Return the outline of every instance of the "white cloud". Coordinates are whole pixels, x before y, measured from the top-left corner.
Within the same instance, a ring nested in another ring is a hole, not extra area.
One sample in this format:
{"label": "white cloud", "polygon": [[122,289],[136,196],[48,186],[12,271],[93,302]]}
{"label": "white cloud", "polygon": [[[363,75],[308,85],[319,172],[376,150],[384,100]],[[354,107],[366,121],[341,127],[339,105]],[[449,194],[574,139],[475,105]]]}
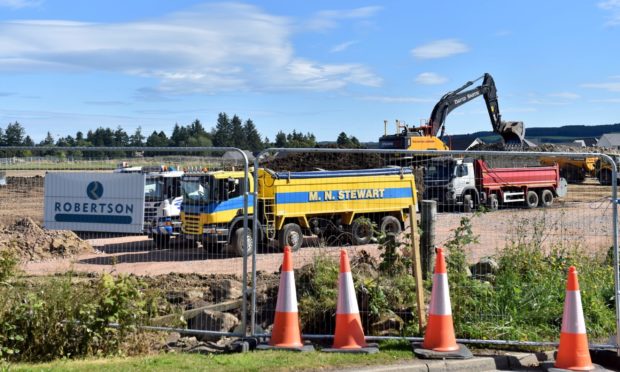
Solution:
{"label": "white cloud", "polygon": [[360,42],[356,40],[351,40],[353,41],[349,41],[338,44],[331,48],[330,51],[331,53],[335,53],[344,51],[349,48],[349,47],[358,43]]}
{"label": "white cloud", "polygon": [[[291,42],[292,26],[287,18],[267,14],[255,6],[235,3],[201,5],[187,11],[177,12],[159,19],[122,23],[92,23],[58,20],[0,21],[0,71],[103,71],[155,78],[159,83],[155,91],[166,93],[212,93],[229,90],[263,91],[288,89],[331,90],[354,84],[374,87],[381,84],[381,79],[360,63],[330,64],[306,60],[297,56]],[[359,10],[348,15],[352,17],[364,15],[364,11]]]}
{"label": "white cloud", "polygon": [[444,39],[431,42],[417,47],[411,50],[413,56],[418,59],[432,59],[443,58],[458,54],[469,52],[470,48],[465,44],[456,39]]}
{"label": "white cloud", "polygon": [[366,101],[371,101],[385,103],[431,103],[435,101],[428,98],[410,97],[380,96],[365,96],[359,98]]}
{"label": "white cloud", "polygon": [[345,19],[366,19],[371,17],[383,9],[381,6],[367,6],[358,8],[346,10],[327,10],[319,12],[307,22],[305,24],[303,28],[312,31],[324,31],[338,27],[338,21]]}
{"label": "white cloud", "polygon": [[425,73],[421,73],[415,78],[415,82],[419,84],[428,85],[437,85],[446,83],[448,80],[448,78],[440,75],[433,72],[423,72]]}
{"label": "white cloud", "polygon": [[575,100],[580,98],[581,97],[579,94],[571,92],[558,92],[560,93],[555,93],[549,94],[550,97],[559,98],[570,100]]}
{"label": "white cloud", "polygon": [[620,25],[620,0],[606,0],[598,3],[598,7],[609,12],[608,20],[604,25],[611,26],[616,26]]}
{"label": "white cloud", "polygon": [[582,84],[581,86],[585,88],[603,89],[612,92],[620,92],[620,82],[606,82],[604,83],[590,83]]}
{"label": "white cloud", "polygon": [[30,7],[35,7],[40,6],[43,1],[44,0],[0,0],[0,7],[5,7],[14,9],[18,9]]}

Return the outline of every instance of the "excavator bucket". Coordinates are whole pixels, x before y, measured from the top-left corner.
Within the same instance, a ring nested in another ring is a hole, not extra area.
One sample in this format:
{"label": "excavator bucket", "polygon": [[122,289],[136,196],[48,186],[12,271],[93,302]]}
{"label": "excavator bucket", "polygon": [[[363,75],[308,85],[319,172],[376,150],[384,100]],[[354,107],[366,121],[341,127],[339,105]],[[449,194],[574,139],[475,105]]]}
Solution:
{"label": "excavator bucket", "polygon": [[524,143],[525,131],[524,125],[522,121],[501,121],[499,128],[499,132],[503,140],[506,145],[521,145]]}

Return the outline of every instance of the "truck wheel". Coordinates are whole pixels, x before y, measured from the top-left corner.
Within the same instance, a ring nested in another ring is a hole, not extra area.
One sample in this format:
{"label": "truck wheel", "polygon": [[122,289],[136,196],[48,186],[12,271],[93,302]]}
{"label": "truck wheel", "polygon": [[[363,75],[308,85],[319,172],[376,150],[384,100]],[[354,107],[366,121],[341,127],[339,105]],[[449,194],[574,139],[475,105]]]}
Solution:
{"label": "truck wheel", "polygon": [[466,213],[471,213],[474,209],[474,202],[471,195],[469,194],[468,194],[464,196],[463,201],[463,211]]}
{"label": "truck wheel", "polygon": [[282,229],[279,234],[279,245],[283,251],[285,246],[290,246],[292,253],[300,249],[302,245],[303,241],[303,234],[300,226],[294,223],[291,223],[284,225]]}
{"label": "truck wheel", "polygon": [[541,192],[540,202],[540,206],[543,207],[549,207],[553,204],[554,198],[553,194],[550,190],[546,189]]}
{"label": "truck wheel", "polygon": [[366,219],[361,220],[357,220],[352,223],[351,228],[352,241],[354,245],[363,245],[369,243],[372,237],[373,232],[371,222]]}
{"label": "truck wheel", "polygon": [[602,169],[600,172],[599,177],[599,181],[601,185],[611,185],[612,183],[612,175],[610,170],[608,169]]}
{"label": "truck wheel", "polygon": [[235,255],[242,257],[246,255],[249,256],[253,253],[253,238],[252,229],[248,227],[247,231],[248,233],[246,240],[247,248],[247,252],[244,251],[243,243],[244,239],[243,235],[244,231],[243,227],[238,227],[234,232],[231,243],[232,249]]}
{"label": "truck wheel", "polygon": [[380,229],[381,227],[381,232],[387,235],[388,234],[398,235],[402,230],[400,221],[396,218],[392,216],[386,216],[382,218]]}
{"label": "truck wheel", "polygon": [[488,205],[488,206],[491,211],[495,211],[498,210],[499,206],[499,202],[498,197],[496,194],[492,194],[489,196]]}
{"label": "truck wheel", "polygon": [[165,249],[169,248],[170,244],[170,235],[162,235],[156,234],[158,235],[153,235],[153,240],[155,245],[157,249]]}
{"label": "truck wheel", "polygon": [[534,191],[531,190],[527,192],[526,201],[526,206],[531,209],[537,207],[539,201],[538,194]]}

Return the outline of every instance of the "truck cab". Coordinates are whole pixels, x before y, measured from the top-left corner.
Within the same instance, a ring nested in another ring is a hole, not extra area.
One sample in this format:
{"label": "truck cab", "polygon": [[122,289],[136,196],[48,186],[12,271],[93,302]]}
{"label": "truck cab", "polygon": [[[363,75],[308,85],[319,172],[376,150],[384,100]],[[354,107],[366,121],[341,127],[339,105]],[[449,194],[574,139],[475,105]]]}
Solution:
{"label": "truck cab", "polygon": [[123,162],[115,169],[114,173],[138,173],[145,174],[144,195],[144,225],[143,232],[153,239],[157,247],[163,248],[168,246],[172,236],[178,236],[181,231],[180,208],[182,202],[181,189],[181,178],[185,172],[176,169],[176,167],[163,165],[151,166],[129,166],[128,162]]}
{"label": "truck cab", "polygon": [[[234,252],[241,255],[245,253],[243,246],[243,207],[246,184],[245,174],[241,171],[213,171],[209,172],[187,173],[182,178],[181,185],[183,201],[181,207],[182,232],[186,238],[212,244],[217,246],[231,244]],[[253,214],[253,197],[250,193],[248,197],[248,213]],[[251,243],[252,233],[249,226],[246,238],[247,246],[251,250]],[[248,178],[249,192],[253,192],[253,177]]]}
{"label": "truck cab", "polygon": [[441,157],[429,160],[428,164],[425,170],[424,179],[425,189],[424,198],[430,200],[434,200],[440,205],[455,205],[464,206],[466,210],[473,208],[477,193],[474,166],[472,159],[457,159]]}

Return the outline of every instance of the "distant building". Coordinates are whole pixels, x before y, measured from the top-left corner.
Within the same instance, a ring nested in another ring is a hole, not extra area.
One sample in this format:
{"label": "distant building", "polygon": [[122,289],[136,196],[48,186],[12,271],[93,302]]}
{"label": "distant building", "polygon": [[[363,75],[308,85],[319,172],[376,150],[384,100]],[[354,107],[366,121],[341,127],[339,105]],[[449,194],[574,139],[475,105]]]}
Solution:
{"label": "distant building", "polygon": [[615,149],[617,150],[620,149],[620,133],[607,133],[603,135],[602,135],[597,142],[596,146],[599,147]]}

